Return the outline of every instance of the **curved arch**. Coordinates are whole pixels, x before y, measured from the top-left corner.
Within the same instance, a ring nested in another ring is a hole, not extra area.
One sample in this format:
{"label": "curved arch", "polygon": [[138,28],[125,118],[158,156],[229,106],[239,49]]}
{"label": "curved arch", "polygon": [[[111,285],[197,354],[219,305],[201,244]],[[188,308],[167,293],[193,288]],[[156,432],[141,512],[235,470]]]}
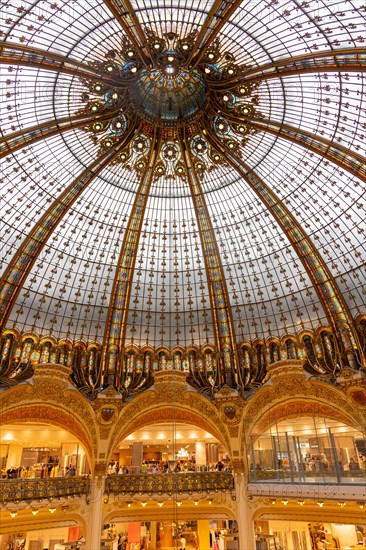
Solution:
{"label": "curved arch", "polygon": [[162,422],[167,422],[171,423],[175,422],[179,422],[202,428],[214,436],[226,446],[226,443],[219,431],[207,420],[201,417],[196,413],[174,407],[163,406],[165,407],[149,411],[135,419],[127,426],[125,428],[117,440],[118,443],[136,430],[145,426],[153,425]]}
{"label": "curved arch", "polygon": [[70,410],[67,410],[55,405],[37,402],[39,403],[25,403],[20,406],[18,405],[0,412],[0,423],[3,427],[6,424],[28,422],[43,422],[57,426],[68,431],[74,435],[84,446],[91,470],[93,469],[93,459],[92,442],[82,423],[77,419],[75,415],[70,414]]}
{"label": "curved arch", "polygon": [[339,406],[321,402],[315,399],[311,399],[304,397],[287,400],[274,406],[265,412],[252,427],[251,435],[255,429],[259,433],[265,433],[267,429],[275,423],[297,417],[300,415],[307,416],[322,416],[334,420],[342,422],[346,425],[362,430],[362,426],[353,418],[340,409]]}

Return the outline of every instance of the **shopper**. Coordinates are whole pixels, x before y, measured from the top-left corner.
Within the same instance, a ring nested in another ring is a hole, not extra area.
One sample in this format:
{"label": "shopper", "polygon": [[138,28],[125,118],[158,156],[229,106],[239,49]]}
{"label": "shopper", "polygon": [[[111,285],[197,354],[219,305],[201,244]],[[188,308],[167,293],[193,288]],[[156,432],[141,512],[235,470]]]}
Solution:
{"label": "shopper", "polygon": [[185,550],[186,548],[186,540],[183,535],[183,533],[180,538],[180,550]]}

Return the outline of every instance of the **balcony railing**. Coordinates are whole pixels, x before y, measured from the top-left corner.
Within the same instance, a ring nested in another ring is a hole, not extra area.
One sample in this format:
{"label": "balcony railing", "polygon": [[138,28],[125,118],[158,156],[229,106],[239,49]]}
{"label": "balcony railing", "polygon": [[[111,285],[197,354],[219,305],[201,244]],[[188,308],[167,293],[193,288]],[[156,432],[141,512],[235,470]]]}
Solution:
{"label": "balcony railing", "polygon": [[366,475],[364,471],[352,471],[328,470],[320,472],[304,471],[296,471],[293,469],[262,469],[260,470],[256,469],[255,471],[251,471],[249,477],[250,482],[266,482],[266,481],[278,483],[322,483],[326,484],[330,483],[347,484],[357,484],[366,485]]}
{"label": "balcony railing", "polygon": [[190,472],[188,473],[158,474],[120,475],[111,475],[106,478],[105,492],[109,494],[136,494],[140,493],[155,494],[165,494],[205,492],[222,491],[230,491],[234,489],[234,478],[231,472]]}
{"label": "balcony railing", "polygon": [[0,480],[0,503],[38,500],[62,497],[85,495],[89,493],[90,485],[89,478],[83,477],[65,478],[29,479],[22,479]]}

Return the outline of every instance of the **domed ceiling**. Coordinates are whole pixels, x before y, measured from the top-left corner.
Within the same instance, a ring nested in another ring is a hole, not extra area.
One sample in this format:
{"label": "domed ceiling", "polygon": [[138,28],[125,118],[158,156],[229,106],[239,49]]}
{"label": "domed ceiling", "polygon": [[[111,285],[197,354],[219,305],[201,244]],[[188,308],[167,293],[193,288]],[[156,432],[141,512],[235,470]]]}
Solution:
{"label": "domed ceiling", "polygon": [[[3,75],[1,155],[3,159],[2,207],[2,329],[17,336],[43,339],[101,349],[101,370],[114,372],[125,349],[148,350],[152,353],[211,349],[227,383],[246,383],[252,375],[238,376],[238,350],[249,350],[249,361],[256,363],[255,345],[263,346],[262,361],[271,342],[279,346],[272,360],[284,357],[281,346],[289,338],[297,345],[295,357],[304,358],[305,335],[312,339],[313,363],[327,352],[333,359],[330,371],[346,366],[358,369],[364,361],[363,338],[356,325],[365,312],[365,156],[365,89],[362,77],[366,62],[365,6],[360,2],[274,0],[255,2],[94,1],[8,1],[4,10],[0,57]],[[318,351],[315,344],[322,327],[329,332]]]}

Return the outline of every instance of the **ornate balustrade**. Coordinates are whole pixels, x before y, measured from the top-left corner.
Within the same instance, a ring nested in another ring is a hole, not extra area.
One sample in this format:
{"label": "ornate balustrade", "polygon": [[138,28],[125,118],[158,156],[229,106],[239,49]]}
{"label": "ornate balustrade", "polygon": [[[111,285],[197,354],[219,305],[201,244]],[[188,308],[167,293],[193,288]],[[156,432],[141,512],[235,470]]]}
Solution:
{"label": "ornate balustrade", "polygon": [[58,478],[36,479],[22,479],[0,480],[0,503],[38,500],[55,498],[73,496],[85,495],[89,493],[90,483],[89,479],[85,477],[77,477],[73,478]]}
{"label": "ornate balustrade", "polygon": [[118,475],[111,475],[106,478],[105,492],[109,494],[136,494],[140,493],[155,494],[173,494],[201,492],[230,491],[234,489],[234,478],[231,472],[204,472],[202,473],[191,472],[187,473],[160,474]]}

